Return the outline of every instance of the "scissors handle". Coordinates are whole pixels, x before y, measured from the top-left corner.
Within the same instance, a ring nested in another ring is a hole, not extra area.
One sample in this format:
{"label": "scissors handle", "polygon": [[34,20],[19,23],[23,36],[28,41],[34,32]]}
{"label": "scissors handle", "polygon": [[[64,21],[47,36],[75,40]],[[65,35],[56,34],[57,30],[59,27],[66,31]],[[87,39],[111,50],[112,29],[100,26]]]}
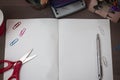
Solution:
{"label": "scissors handle", "polygon": [[14,70],[11,76],[8,80],[11,80],[16,79],[14,80],[19,80],[19,75],[22,64],[22,62],[21,61],[17,61],[14,66]]}
{"label": "scissors handle", "polygon": [[7,63],[7,66],[0,69],[0,74],[1,74],[10,69],[14,66],[15,62],[14,62],[7,60],[0,60],[0,65],[6,63]]}

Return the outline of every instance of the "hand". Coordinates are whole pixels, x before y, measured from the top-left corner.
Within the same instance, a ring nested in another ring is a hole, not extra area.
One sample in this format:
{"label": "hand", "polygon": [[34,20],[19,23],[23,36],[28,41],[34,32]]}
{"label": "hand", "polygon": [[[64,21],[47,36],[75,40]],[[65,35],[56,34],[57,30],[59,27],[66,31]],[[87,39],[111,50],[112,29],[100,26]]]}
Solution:
{"label": "hand", "polygon": [[40,0],[41,4],[42,5],[46,5],[48,2],[48,0]]}

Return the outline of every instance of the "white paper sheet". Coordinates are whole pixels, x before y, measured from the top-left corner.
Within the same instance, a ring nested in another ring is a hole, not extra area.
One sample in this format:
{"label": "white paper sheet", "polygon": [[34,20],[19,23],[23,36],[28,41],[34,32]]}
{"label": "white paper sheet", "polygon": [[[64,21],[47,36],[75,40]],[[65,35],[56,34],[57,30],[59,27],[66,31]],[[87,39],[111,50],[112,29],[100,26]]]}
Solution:
{"label": "white paper sheet", "polygon": [[[20,80],[57,80],[58,78],[58,37],[57,20],[51,19],[19,19],[15,19],[13,20],[8,20],[7,23],[6,41],[5,55],[5,59],[13,61],[15,61],[22,57],[22,56],[32,48],[33,48],[33,51],[31,55],[32,55],[36,54],[37,56],[32,60],[28,62],[23,65],[21,70],[20,73]],[[11,71],[7,71],[4,75],[4,80],[8,80],[8,78],[11,74]],[[17,28],[14,30],[12,29],[13,25],[14,25],[19,21],[21,21],[21,25]],[[16,38],[19,38],[19,41],[15,44],[12,46],[10,46],[10,42]],[[26,31],[22,37],[19,37],[19,32],[24,28],[26,28]]]}
{"label": "white paper sheet", "polygon": [[92,20],[86,19],[82,20],[78,19],[72,19],[68,20],[62,19],[63,20],[59,20],[59,80],[98,80],[98,72],[97,57],[96,40],[97,34],[99,34],[100,35],[102,51],[102,57],[105,57],[108,65],[109,66],[105,67],[104,64],[102,64],[103,66],[103,79],[101,80],[113,80],[112,67],[111,49],[110,34],[110,28],[109,21],[107,20]]}
{"label": "white paper sheet", "polygon": [[[110,29],[109,20],[105,19],[59,19],[61,20],[53,19],[11,19],[7,21],[6,41],[5,54],[5,59],[13,61],[15,61],[22,57],[26,52],[33,48],[33,52],[32,52],[31,56],[35,54],[37,55],[37,57],[23,65],[20,72],[20,80],[98,80],[97,56],[96,41],[97,34],[101,35],[100,36],[101,42],[102,63],[103,71],[103,80],[113,80],[112,64],[111,49]],[[7,80],[10,76],[12,72],[12,70],[8,71],[4,74],[4,80]],[[21,21],[21,25],[13,31],[12,27],[19,21]],[[17,43],[12,46],[10,46],[11,41],[12,41],[16,38],[20,39]],[[26,30],[23,36],[21,38],[19,35],[20,31],[24,28],[26,28]]]}

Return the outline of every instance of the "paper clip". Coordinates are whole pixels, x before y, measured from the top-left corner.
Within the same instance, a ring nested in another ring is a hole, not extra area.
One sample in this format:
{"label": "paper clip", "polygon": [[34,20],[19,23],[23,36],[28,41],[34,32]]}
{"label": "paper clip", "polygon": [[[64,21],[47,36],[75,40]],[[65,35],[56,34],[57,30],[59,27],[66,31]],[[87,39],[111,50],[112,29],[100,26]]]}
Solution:
{"label": "paper clip", "polygon": [[12,28],[14,30],[19,26],[21,25],[21,22],[20,21],[16,23]]}
{"label": "paper clip", "polygon": [[108,63],[106,57],[104,56],[102,57],[103,63],[106,67],[108,67]]}
{"label": "paper clip", "polygon": [[104,35],[105,35],[105,33],[104,29],[100,26],[98,27],[99,29],[101,34]]}
{"label": "paper clip", "polygon": [[22,37],[23,36],[26,30],[26,28],[24,28],[20,31],[19,36]]}
{"label": "paper clip", "polygon": [[10,44],[10,46],[12,46],[20,40],[17,38],[13,40]]}

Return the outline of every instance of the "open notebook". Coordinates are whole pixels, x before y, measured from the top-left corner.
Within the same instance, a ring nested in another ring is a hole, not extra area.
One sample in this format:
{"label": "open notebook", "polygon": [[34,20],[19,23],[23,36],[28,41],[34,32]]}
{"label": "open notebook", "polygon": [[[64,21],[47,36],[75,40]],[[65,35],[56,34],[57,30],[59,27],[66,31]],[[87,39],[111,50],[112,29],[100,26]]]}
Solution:
{"label": "open notebook", "polygon": [[[111,49],[110,27],[110,25],[109,20],[105,19],[54,19],[49,18],[45,19],[11,19],[7,20],[6,33],[5,55],[5,59],[15,61],[22,57],[27,51],[33,48],[33,51],[31,55],[37,54],[37,57],[23,65],[20,72],[20,80],[99,80],[98,74],[99,72],[98,68],[97,53],[97,47],[96,42],[97,34],[99,34],[101,44],[101,57],[102,71],[103,75],[102,76],[102,80],[113,80],[112,62]],[[12,70],[4,73],[4,80],[7,80],[8,78],[11,74]],[[14,29],[13,27],[17,22],[20,22],[20,26]],[[15,43],[11,45],[11,43],[15,38],[19,39]],[[19,35],[21,31],[24,29],[23,35]]]}

